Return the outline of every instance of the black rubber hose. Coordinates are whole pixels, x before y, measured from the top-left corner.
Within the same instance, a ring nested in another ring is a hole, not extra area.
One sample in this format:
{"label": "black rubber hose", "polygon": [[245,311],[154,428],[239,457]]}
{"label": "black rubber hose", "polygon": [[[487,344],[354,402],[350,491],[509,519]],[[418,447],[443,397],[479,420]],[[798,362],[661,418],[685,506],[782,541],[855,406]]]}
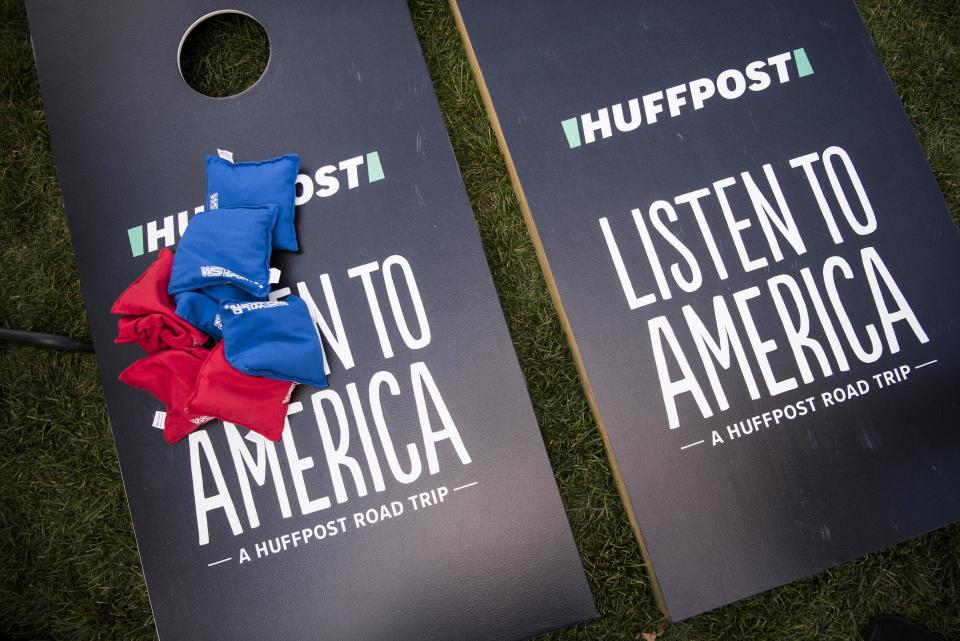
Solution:
{"label": "black rubber hose", "polygon": [[63,336],[36,332],[31,332],[0,328],[0,343],[27,345],[42,348],[74,352],[88,352],[92,353],[94,349],[91,343]]}

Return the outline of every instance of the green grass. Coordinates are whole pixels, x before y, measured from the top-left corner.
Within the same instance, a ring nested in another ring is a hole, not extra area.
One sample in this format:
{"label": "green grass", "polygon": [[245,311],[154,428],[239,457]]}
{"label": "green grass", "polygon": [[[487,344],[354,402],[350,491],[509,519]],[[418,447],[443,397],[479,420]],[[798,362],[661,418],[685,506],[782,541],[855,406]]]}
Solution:
{"label": "green grass", "polygon": [[[93,356],[52,353],[28,348],[0,348],[0,637],[67,639],[151,639],[152,621]],[[449,10],[442,0],[413,1],[411,10],[482,235],[484,245],[573,529],[601,616],[597,620],[548,637],[552,639],[635,639],[665,623],[656,607],[576,372]],[[21,4],[18,0],[0,1],[0,326],[89,337]],[[949,638],[960,638],[960,526],[954,526],[666,629],[662,638],[672,640],[855,640],[871,617],[884,612],[899,613],[922,622]],[[960,7],[952,0],[860,0],[860,6],[883,60],[897,85],[953,213],[960,212]],[[191,64],[208,92],[232,93],[245,85],[262,60],[256,56],[235,64],[200,45]],[[213,44],[224,42],[216,30],[204,35]]]}
{"label": "green grass", "polygon": [[213,16],[197,25],[186,37],[181,50],[180,67],[182,75],[191,87],[202,94],[214,97],[230,96],[240,93],[254,83],[266,68],[269,58],[269,39],[263,27],[251,17],[236,13],[226,13]]}

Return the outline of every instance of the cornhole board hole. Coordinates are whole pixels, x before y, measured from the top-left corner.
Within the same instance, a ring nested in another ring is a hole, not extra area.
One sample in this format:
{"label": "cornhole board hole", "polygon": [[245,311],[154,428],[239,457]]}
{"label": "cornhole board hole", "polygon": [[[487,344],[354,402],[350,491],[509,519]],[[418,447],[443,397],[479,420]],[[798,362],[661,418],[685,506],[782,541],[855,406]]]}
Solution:
{"label": "cornhole board hole", "polygon": [[[29,18],[44,101],[121,468],[158,631],[161,639],[522,639],[595,616],[595,610],[491,279],[476,227],[404,2],[236,2],[226,7],[209,2],[176,0],[169,2],[81,3],[30,2]],[[159,403],[116,380],[120,371],[143,354],[134,346],[113,345],[117,319],[107,313],[115,297],[167,246],[174,246],[194,216],[203,216],[205,154],[228,149],[238,162],[297,152],[301,159],[296,218],[301,252],[273,254],[280,277],[273,294],[309,297],[317,308],[330,370],[330,389],[296,388],[283,440],[274,445],[231,425],[214,422],[172,447],[152,424]],[[178,46],[191,24],[223,8],[248,14],[262,25],[270,40],[270,60],[260,80],[239,95],[218,100],[190,89],[178,70]]]}
{"label": "cornhole board hole", "polygon": [[817,572],[955,521],[960,517],[960,453],[957,319],[960,315],[959,236],[905,113],[852,2],[611,2],[454,0],[454,10],[575,354],[663,611],[677,621]]}

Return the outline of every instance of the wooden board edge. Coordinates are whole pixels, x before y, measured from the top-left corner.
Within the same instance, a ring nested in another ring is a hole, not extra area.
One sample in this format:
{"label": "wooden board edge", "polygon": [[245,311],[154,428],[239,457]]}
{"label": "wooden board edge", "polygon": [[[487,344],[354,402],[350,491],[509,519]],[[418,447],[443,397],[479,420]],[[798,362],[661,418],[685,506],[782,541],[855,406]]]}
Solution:
{"label": "wooden board edge", "polygon": [[657,606],[664,615],[670,616],[659,582],[655,572],[626,487],[624,483],[600,413],[571,328],[561,300],[533,218],[481,70],[456,0],[448,0],[487,113],[495,133],[501,152],[504,157],[513,187],[518,199],[528,232],[531,238],[553,302],[562,324],[582,382],[589,406],[600,431],[605,451],[613,473],[617,489],[628,516],[629,522],[639,546],[651,584]]}

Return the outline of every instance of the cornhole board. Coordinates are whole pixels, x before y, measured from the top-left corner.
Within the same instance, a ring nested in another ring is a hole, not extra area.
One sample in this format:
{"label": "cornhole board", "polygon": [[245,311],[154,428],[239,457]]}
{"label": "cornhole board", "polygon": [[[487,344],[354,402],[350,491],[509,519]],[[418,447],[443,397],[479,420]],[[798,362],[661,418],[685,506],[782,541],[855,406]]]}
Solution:
{"label": "cornhole board", "polygon": [[[209,1],[59,3],[37,0],[28,7],[36,60],[92,331],[144,572],[160,639],[518,639],[594,617],[595,610],[491,279],[476,227],[404,2],[235,2],[226,7]],[[294,392],[284,439],[274,446],[220,421],[169,447],[153,424],[158,402],[116,380],[120,371],[143,354],[136,346],[115,346],[116,319],[107,313],[114,298],[167,246],[174,246],[204,202],[203,155],[229,149],[240,162],[295,152],[301,155],[297,216],[300,254],[276,252],[272,265],[281,271],[273,295],[308,294],[317,308],[331,373],[327,392],[301,386]],[[241,94],[221,100],[200,95],[186,85],[178,69],[178,46],[190,26],[222,8],[240,11],[260,21],[271,42],[270,62],[258,82]]]}
{"label": "cornhole board", "polygon": [[958,323],[960,308],[958,233],[904,111],[852,1],[617,2],[453,0],[454,10],[581,371],[662,609],[677,621],[847,561],[955,521],[960,517],[960,465]]}

